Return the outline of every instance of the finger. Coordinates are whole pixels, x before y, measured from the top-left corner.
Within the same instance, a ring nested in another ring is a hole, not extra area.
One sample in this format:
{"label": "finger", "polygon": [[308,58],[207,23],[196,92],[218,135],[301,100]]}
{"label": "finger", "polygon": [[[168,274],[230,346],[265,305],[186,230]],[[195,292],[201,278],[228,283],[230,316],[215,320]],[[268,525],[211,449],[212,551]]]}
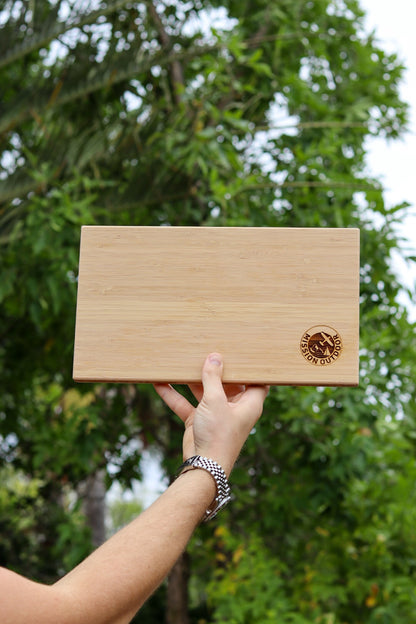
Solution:
{"label": "finger", "polygon": [[194,410],[194,408],[185,397],[184,397],[169,384],[162,384],[158,383],[153,385],[157,393],[171,410],[184,422],[190,417]]}
{"label": "finger", "polygon": [[[229,383],[223,385],[225,394],[229,401],[236,401],[239,399],[240,395],[244,393],[245,389],[245,385]],[[202,400],[203,392],[203,388],[202,384],[189,384],[189,388],[198,402],[198,403]]]}
{"label": "finger", "polygon": [[232,402],[238,401],[239,397],[245,392],[246,386],[241,384],[237,384],[232,383],[228,384],[223,384],[225,394],[226,394],[228,400]]}
{"label": "finger", "polygon": [[234,405],[238,405],[240,408],[243,407],[245,412],[250,416],[253,415],[253,419],[254,418],[258,419],[262,412],[264,402],[268,394],[270,387],[268,386],[249,386],[236,404]]}
{"label": "finger", "polygon": [[226,399],[226,397],[222,383],[223,361],[221,354],[217,353],[211,353],[206,359],[202,371],[203,396],[206,401],[209,401],[219,399]]}
{"label": "finger", "polygon": [[254,402],[260,402],[262,405],[268,395],[271,386],[266,385],[254,385],[250,386],[247,386],[242,401],[247,403]]}
{"label": "finger", "polygon": [[189,384],[189,387],[191,391],[198,403],[201,401],[203,394],[203,387],[201,383],[197,383],[199,384]]}

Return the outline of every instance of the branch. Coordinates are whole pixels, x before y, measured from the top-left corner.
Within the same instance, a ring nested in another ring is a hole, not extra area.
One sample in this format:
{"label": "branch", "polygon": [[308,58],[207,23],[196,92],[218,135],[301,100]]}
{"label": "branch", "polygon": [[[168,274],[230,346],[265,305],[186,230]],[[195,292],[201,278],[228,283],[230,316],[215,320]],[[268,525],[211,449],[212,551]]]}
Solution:
{"label": "branch", "polygon": [[[183,68],[178,60],[173,60],[170,67],[170,71],[172,86],[174,100],[177,105],[181,103],[180,93],[185,86]],[[151,17],[154,22],[159,35],[160,42],[163,50],[171,50],[172,46],[171,39],[165,29],[161,19],[151,0],[146,3]]]}
{"label": "branch", "polygon": [[323,121],[291,123],[278,125],[256,126],[254,130],[256,131],[263,131],[282,130],[294,128],[301,129],[306,129],[339,128],[353,128],[368,129],[368,122],[335,121]]}
{"label": "branch", "polygon": [[256,185],[248,185],[243,188],[239,189],[234,193],[234,197],[242,193],[249,191],[264,189],[297,188],[317,188],[340,189],[350,189],[355,191],[360,190],[380,190],[381,186],[375,182],[358,181],[344,182],[328,180],[326,181],[312,181],[295,180],[279,183],[273,183],[273,182]]}

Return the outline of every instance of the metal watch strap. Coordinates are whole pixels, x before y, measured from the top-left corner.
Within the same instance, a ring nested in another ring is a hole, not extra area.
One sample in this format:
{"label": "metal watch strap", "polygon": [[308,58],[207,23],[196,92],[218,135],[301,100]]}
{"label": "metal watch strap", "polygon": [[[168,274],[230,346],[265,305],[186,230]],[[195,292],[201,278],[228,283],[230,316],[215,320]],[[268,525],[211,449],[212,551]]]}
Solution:
{"label": "metal watch strap", "polygon": [[178,472],[178,476],[192,469],[200,468],[209,472],[214,479],[216,484],[217,493],[211,506],[205,511],[204,522],[205,522],[214,517],[218,512],[222,508],[231,500],[230,491],[230,487],[225,473],[221,466],[215,461],[199,455],[196,455],[186,460],[181,466]]}

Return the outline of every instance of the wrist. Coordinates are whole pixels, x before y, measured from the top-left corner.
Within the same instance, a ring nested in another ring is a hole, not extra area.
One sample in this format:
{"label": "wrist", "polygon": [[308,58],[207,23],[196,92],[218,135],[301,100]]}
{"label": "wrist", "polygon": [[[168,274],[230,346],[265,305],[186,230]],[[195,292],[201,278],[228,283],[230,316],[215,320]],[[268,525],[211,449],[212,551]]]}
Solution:
{"label": "wrist", "polygon": [[[216,496],[216,483],[210,474],[203,470],[185,470],[181,472],[181,468],[180,467],[171,485],[181,485],[188,496],[190,491],[194,500],[198,500],[198,503],[208,507]],[[178,478],[186,475],[186,478],[182,479]]]}
{"label": "wrist", "polygon": [[230,500],[230,488],[226,473],[218,462],[210,458],[204,457],[200,455],[194,455],[186,460],[179,469],[177,477],[192,471],[193,472],[198,469],[203,472],[208,473],[216,487],[216,492],[211,504],[206,508],[204,519],[206,521],[214,517],[222,507],[224,507]]}
{"label": "wrist", "polygon": [[229,452],[220,453],[220,451],[214,452],[196,450],[194,455],[198,455],[204,457],[209,458],[217,463],[222,469],[227,479],[229,478],[235,463],[236,459],[232,459]]}

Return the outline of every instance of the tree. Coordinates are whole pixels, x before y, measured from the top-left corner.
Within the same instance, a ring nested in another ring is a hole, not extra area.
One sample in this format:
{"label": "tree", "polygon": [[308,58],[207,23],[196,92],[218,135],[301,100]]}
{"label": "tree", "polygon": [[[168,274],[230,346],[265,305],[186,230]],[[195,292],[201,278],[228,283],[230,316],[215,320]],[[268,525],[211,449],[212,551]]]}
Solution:
{"label": "tree", "polygon": [[[406,206],[386,207],[381,186],[365,174],[365,138],[372,133],[395,139],[405,127],[407,109],[397,91],[403,68],[396,56],[381,51],[373,35],[364,33],[362,10],[356,0],[209,2],[135,2],[119,0],[98,3],[67,0],[8,1],[2,4],[0,45],[0,218],[2,322],[0,332],[0,429],[2,458],[25,478],[34,478],[39,505],[58,510],[57,531],[71,524],[62,496],[68,489],[79,502],[87,478],[106,469],[108,485],[114,478],[126,485],[139,475],[142,448],[159,448],[167,474],[173,474],[179,462],[181,429],[147,387],[86,385],[74,387],[71,377],[79,230],[82,223],[161,225],[356,226],[362,233],[361,348],[362,385],[357,389],[274,388],[265,414],[234,473],[236,500],[222,518],[223,531],[202,544],[197,537],[190,549],[189,603],[182,603],[176,620],[184,623],[187,609],[195,617],[242,622],[254,619],[250,603],[237,591],[252,569],[250,596],[261,590],[271,569],[279,571],[271,586],[281,598],[279,605],[257,615],[262,622],[280,620],[325,622],[413,620],[414,604],[407,584],[413,577],[411,524],[402,515],[403,501],[412,502],[414,395],[414,331],[397,299],[402,287],[390,264],[391,252],[400,246],[394,228]],[[67,542],[55,539],[34,556],[40,577],[63,574]],[[16,570],[36,574],[16,536]],[[152,603],[158,614],[165,609],[167,621],[174,621],[168,590]],[[222,567],[213,575],[212,551]],[[235,603],[228,602],[227,587],[235,588]],[[0,518],[12,515],[3,502]],[[205,586],[208,581],[210,603],[206,603]],[[88,547],[84,538],[78,556]],[[188,571],[178,581],[184,587]],[[31,531],[40,531],[34,518]]]}

